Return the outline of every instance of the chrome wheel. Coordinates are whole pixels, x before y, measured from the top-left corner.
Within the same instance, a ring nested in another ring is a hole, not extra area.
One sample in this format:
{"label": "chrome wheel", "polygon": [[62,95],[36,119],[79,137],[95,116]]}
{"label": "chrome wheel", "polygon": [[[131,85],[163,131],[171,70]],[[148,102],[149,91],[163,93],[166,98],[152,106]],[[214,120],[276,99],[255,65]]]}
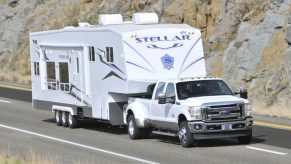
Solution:
{"label": "chrome wheel", "polygon": [[182,143],[186,143],[187,133],[185,126],[184,128],[183,126],[179,132],[179,138]]}
{"label": "chrome wheel", "polygon": [[60,120],[60,114],[58,110],[57,112],[56,110],[55,115],[56,122],[59,122]]}
{"label": "chrome wheel", "polygon": [[66,124],[66,119],[65,114],[67,113],[63,112],[62,115],[62,123],[65,124]]}
{"label": "chrome wheel", "polygon": [[73,119],[71,114],[69,114],[69,120],[68,118],[69,124],[70,125],[74,124],[73,123]]}
{"label": "chrome wheel", "polygon": [[128,125],[129,127],[128,126],[128,130],[131,136],[132,135],[134,134],[134,125],[132,120],[130,120]]}

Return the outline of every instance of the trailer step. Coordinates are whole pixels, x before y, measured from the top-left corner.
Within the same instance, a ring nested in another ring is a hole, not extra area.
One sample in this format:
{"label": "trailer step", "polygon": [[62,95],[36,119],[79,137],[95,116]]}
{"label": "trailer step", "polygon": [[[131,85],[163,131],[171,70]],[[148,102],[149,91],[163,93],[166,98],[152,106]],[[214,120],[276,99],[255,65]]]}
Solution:
{"label": "trailer step", "polygon": [[163,135],[167,136],[176,137],[179,135],[175,133],[166,132],[156,131],[152,131],[153,134]]}

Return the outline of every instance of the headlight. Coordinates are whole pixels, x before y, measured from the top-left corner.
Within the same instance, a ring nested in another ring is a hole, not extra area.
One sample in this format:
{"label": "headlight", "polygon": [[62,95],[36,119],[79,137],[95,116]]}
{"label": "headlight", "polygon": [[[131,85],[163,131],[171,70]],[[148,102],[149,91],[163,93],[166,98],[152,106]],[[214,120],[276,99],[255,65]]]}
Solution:
{"label": "headlight", "polygon": [[246,103],[248,104],[245,104],[244,108],[245,106],[245,116],[252,116],[252,107],[250,103]]}
{"label": "headlight", "polygon": [[202,116],[201,109],[200,107],[189,107],[188,111],[192,119],[197,120],[202,120]]}

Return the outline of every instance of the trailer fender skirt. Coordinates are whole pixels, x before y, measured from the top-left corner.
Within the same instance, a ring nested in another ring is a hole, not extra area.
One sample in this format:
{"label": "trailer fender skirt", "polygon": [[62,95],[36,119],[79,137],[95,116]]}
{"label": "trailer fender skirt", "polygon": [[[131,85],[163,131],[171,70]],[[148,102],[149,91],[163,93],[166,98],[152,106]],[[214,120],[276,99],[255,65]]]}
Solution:
{"label": "trailer fender skirt", "polygon": [[59,111],[63,111],[71,113],[71,115],[75,115],[74,111],[71,107],[67,107],[54,105],[52,107],[52,112]]}

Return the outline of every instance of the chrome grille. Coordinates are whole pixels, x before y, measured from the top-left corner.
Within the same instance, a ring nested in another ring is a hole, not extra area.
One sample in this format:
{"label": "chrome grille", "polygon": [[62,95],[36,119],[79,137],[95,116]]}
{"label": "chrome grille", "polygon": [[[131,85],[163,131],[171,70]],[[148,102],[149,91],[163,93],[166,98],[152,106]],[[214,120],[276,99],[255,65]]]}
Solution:
{"label": "chrome grille", "polygon": [[203,107],[203,120],[206,121],[229,121],[238,120],[242,118],[243,116],[243,105],[241,104],[232,104],[228,105],[210,106]]}

